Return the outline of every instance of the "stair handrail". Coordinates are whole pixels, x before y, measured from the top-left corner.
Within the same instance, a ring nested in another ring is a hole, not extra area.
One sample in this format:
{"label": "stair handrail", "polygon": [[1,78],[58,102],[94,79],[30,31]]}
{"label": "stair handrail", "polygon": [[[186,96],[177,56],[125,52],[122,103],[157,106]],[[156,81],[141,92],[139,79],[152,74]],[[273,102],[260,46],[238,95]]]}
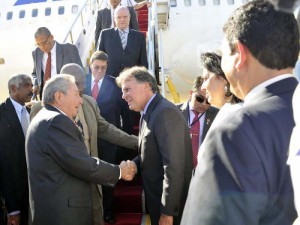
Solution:
{"label": "stair handrail", "polygon": [[[81,21],[81,25],[83,26],[83,13],[82,13],[84,9],[86,6],[87,5],[96,5],[98,1],[99,0],[86,0],[84,4],[82,6],[69,29],[68,30],[68,31],[64,39],[63,38],[63,43],[65,43],[68,39],[69,35],[70,37],[71,43],[74,44],[73,35],[72,36],[72,31],[75,25],[78,21],[80,17]],[[101,4],[102,2],[104,0],[101,0]]]}

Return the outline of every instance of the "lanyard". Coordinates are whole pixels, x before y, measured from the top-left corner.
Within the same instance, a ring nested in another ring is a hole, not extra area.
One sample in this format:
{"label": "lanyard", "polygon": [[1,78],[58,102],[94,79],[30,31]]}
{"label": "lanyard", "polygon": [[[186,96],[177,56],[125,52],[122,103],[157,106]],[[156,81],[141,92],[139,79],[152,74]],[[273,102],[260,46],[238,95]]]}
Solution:
{"label": "lanyard", "polygon": [[190,116],[189,103],[187,107],[188,113],[188,120],[189,128],[191,128],[195,123],[199,121],[204,114],[204,111],[200,116],[199,115],[197,119],[190,124]]}

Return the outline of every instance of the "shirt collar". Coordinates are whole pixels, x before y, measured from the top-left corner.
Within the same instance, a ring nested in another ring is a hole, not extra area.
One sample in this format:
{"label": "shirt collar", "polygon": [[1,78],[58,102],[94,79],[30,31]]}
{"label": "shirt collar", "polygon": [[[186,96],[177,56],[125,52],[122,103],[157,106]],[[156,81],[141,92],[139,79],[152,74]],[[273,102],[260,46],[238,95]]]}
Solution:
{"label": "shirt collar", "polygon": [[153,99],[157,94],[153,94],[153,95],[147,103],[143,111],[141,111],[141,115],[145,114],[143,115],[145,115],[148,107],[151,102]]}
{"label": "shirt collar", "polygon": [[16,111],[20,112],[21,114],[22,109],[26,106],[23,106],[14,100],[10,97],[10,99]]}
{"label": "shirt collar", "polygon": [[270,79],[261,83],[252,89],[246,96],[244,100],[244,105],[248,103],[253,101],[256,97],[256,95],[260,93],[263,89],[272,84],[281,80],[292,77],[294,76],[291,74],[283,74]]}

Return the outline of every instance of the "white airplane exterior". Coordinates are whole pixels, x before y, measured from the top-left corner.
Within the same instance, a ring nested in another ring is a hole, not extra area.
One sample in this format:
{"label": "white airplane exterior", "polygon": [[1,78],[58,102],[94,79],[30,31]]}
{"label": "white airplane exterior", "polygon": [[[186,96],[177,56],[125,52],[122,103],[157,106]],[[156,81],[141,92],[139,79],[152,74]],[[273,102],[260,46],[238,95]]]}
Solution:
{"label": "white airplane exterior", "polygon": [[[0,100],[4,100],[8,95],[8,90],[7,83],[10,76],[17,73],[27,74],[31,76],[33,69],[33,64],[32,51],[36,48],[35,44],[34,33],[38,28],[43,26],[48,28],[54,36],[55,40],[61,43],[67,42],[75,44],[78,48],[82,59],[86,59],[92,46],[93,34],[96,20],[95,18],[97,10],[96,0],[1,0],[0,3]],[[86,65],[86,60],[83,60],[83,64]]]}
{"label": "white airplane exterior", "polygon": [[[162,91],[168,99],[178,102],[170,92],[164,81],[170,78],[179,95],[181,101],[187,99],[194,79],[201,74],[201,67],[200,54],[206,51],[213,51],[219,48],[223,37],[222,27],[229,16],[237,7],[249,1],[247,0],[152,0],[152,6],[149,10],[150,16],[148,38],[149,71],[154,72],[155,63],[151,62],[151,56],[156,51],[159,58],[160,78],[162,84]],[[75,44],[78,48],[83,64],[87,67],[87,60],[92,51],[97,12],[100,7],[102,1],[92,0],[0,0],[0,100],[4,100],[8,96],[7,83],[10,76],[16,73],[23,73],[31,75],[33,68],[32,52],[35,48],[34,33],[40,26],[48,27],[54,36],[55,40],[61,43],[67,42]],[[152,33],[156,35],[151,37]]]}

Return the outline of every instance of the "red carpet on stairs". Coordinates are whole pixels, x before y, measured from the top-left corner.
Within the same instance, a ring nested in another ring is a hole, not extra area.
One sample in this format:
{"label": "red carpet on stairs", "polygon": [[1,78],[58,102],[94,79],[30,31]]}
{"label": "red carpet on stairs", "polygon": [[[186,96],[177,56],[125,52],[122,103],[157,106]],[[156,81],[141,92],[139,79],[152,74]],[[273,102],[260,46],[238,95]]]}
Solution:
{"label": "red carpet on stairs", "polygon": [[[115,225],[141,225],[143,215],[142,196],[143,189],[142,188],[142,183],[140,179],[135,179],[134,181],[128,182],[120,180],[117,185],[114,191],[114,201],[116,221],[117,221]],[[146,36],[148,28],[148,10],[147,5],[135,11],[137,12],[139,26],[141,32]],[[136,119],[136,125],[134,128],[134,134],[138,136],[139,118],[139,114]]]}
{"label": "red carpet on stairs", "polygon": [[129,182],[127,182],[120,180],[117,185],[114,192],[115,200],[114,204],[116,209],[114,209],[116,218],[117,221],[115,225],[140,225],[142,220],[143,213],[142,202],[142,187],[141,182],[139,179]]}

